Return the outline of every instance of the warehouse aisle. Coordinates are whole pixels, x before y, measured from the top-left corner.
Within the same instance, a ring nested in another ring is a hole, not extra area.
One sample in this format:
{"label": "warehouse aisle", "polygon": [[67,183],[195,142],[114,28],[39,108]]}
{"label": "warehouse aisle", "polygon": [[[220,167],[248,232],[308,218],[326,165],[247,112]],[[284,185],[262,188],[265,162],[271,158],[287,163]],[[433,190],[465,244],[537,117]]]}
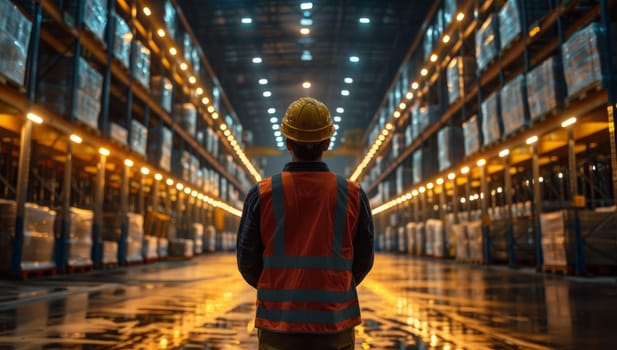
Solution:
{"label": "warehouse aisle", "polygon": [[[360,299],[363,310],[364,324],[357,328],[357,349],[495,349],[604,348],[610,348],[615,342],[614,318],[617,313],[617,285],[614,280],[595,281],[567,279],[496,267],[490,268],[389,255],[378,255],[375,268],[360,289]],[[0,349],[255,349],[256,340],[252,322],[255,292],[240,279],[232,253],[194,258],[190,261],[172,261],[137,267],[76,275],[65,275],[22,282],[0,281]]]}

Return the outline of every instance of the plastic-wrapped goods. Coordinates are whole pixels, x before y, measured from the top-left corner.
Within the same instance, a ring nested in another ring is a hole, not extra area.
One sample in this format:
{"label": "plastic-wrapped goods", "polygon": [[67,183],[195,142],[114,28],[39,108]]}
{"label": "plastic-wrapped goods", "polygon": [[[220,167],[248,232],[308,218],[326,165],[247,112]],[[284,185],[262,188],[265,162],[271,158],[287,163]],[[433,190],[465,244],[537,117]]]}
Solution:
{"label": "plastic-wrapped goods", "polygon": [[464,156],[464,151],[462,146],[464,142],[463,137],[463,129],[460,127],[447,126],[439,130],[437,138],[438,142],[438,166],[440,171],[444,170],[458,163]]}
{"label": "plastic-wrapped goods", "polygon": [[412,129],[412,124],[410,123],[405,129],[405,139],[404,137],[405,146],[408,146],[414,141],[415,137],[413,134]]}
{"label": "plastic-wrapped goods", "polygon": [[115,22],[114,54],[114,56],[127,68],[129,68],[130,60],[130,54],[131,42],[133,38],[133,35],[130,28],[126,22],[122,17],[117,14],[114,14]]}
{"label": "plastic-wrapped goods", "polygon": [[[54,245],[54,224],[56,212],[46,207],[42,207],[31,203],[26,203],[24,221],[21,269],[26,270],[30,270],[52,268],[56,267],[53,259]],[[9,271],[11,267],[12,245],[12,238],[15,234],[16,210],[16,203],[12,201],[0,199],[0,270]]]}
{"label": "plastic-wrapped goods", "polygon": [[176,10],[174,6],[170,0],[166,0],[164,7],[164,15],[163,20],[170,38],[176,39],[176,32],[178,24],[177,21],[177,15]]}
{"label": "plastic-wrapped goods", "polygon": [[139,214],[131,213],[127,213],[128,220],[127,241],[127,253],[126,260],[130,262],[139,261],[143,260],[142,253],[142,248],[144,236],[143,225],[143,216]]}
{"label": "plastic-wrapped goods", "polygon": [[80,209],[71,207],[70,209],[71,219],[67,245],[68,245],[67,250],[68,261],[67,262],[69,266],[83,266],[92,265],[91,255],[92,243],[92,236],[93,214],[91,210]]}
{"label": "plastic-wrapped goods", "polygon": [[[431,255],[435,257],[444,257],[444,226],[442,220],[430,219],[426,221],[427,240],[430,236],[432,241],[431,245],[432,247],[431,251]],[[428,242],[427,245],[428,248]]]}
{"label": "plastic-wrapped goods", "polygon": [[151,80],[151,86],[152,94],[156,100],[166,112],[171,112],[172,107],[173,95],[173,87],[172,83],[168,78],[161,76],[153,76]]}
{"label": "plastic-wrapped goods", "polygon": [[169,257],[169,240],[166,238],[162,237],[158,237],[158,245],[157,254],[159,258]]}
{"label": "plastic-wrapped goods", "polygon": [[424,50],[424,58],[425,60],[432,54],[434,42],[436,38],[435,35],[435,31],[433,27],[434,26],[428,26],[425,33],[424,38],[423,44]]}
{"label": "plastic-wrapped goods", "polygon": [[[105,30],[107,23],[107,0],[84,0],[83,25],[98,38],[102,41],[104,40]],[[75,15],[78,2],[83,0],[70,0],[64,2],[64,11],[71,16]]]}
{"label": "plastic-wrapped goods", "polygon": [[197,181],[199,167],[200,165],[199,160],[196,156],[192,155],[190,157],[190,179],[189,181],[194,185]]}
{"label": "plastic-wrapped goods", "polygon": [[397,228],[397,234],[398,242],[397,244],[399,253],[404,253],[407,251],[406,228],[403,226],[401,226]]}
{"label": "plastic-wrapped goods", "polygon": [[395,160],[403,149],[403,137],[404,137],[403,133],[398,132],[393,135],[392,142],[392,158]]}
{"label": "plastic-wrapped goods", "polygon": [[453,21],[457,11],[457,0],[446,0],[444,1],[443,2],[444,12],[443,12],[445,28],[446,27]]}
{"label": "plastic-wrapped goods", "polygon": [[474,220],[465,223],[468,241],[469,247],[469,259],[470,259],[476,262],[484,262],[483,246],[484,238],[483,240],[482,226],[482,222],[478,220]]}
{"label": "plastic-wrapped goods", "polygon": [[179,172],[181,177],[183,181],[190,181],[190,174],[191,156],[188,151],[182,151],[180,155],[175,162],[175,167],[174,171]]}
{"label": "plastic-wrapped goods", "polygon": [[191,238],[194,242],[194,253],[197,254],[201,254],[203,251],[204,229],[204,228],[203,224],[199,223],[193,223],[190,230],[189,234],[189,238]]}
{"label": "plastic-wrapped goods", "polygon": [[496,92],[484,100],[481,105],[482,126],[483,144],[485,146],[492,144],[500,140],[501,134],[501,130],[498,104],[499,96],[499,92]]}
{"label": "plastic-wrapped goods", "polygon": [[467,91],[476,79],[476,62],[474,57],[466,56],[460,56],[452,59],[448,65],[446,72],[447,76],[448,98],[449,103],[452,104],[461,97],[463,92]]}
{"label": "plastic-wrapped goods", "polygon": [[148,146],[151,159],[151,161],[160,167],[165,170],[170,171],[171,167],[172,159],[173,133],[169,128],[162,126],[154,129],[154,136]]}
{"label": "plastic-wrapped goods", "polygon": [[[100,111],[100,101],[102,90],[102,76],[82,58],[79,59],[78,81],[75,110],[75,117],[92,128],[98,129],[98,119]],[[65,115],[69,115],[70,97],[70,79],[66,79],[72,75],[72,59],[68,58],[64,58],[59,61],[54,68],[39,84],[39,92],[37,95],[38,102],[46,106],[58,114]]]}
{"label": "plastic-wrapped goods", "polygon": [[425,255],[429,257],[433,257],[434,251],[433,253],[435,237],[434,236],[435,232],[430,230],[426,223],[425,224],[425,241],[424,239],[425,248],[424,246]]}
{"label": "plastic-wrapped goods", "polygon": [[523,13],[526,17],[526,22],[529,27],[549,12],[548,1],[542,1],[508,0],[506,4],[502,8],[499,13],[499,30],[501,45],[501,49],[505,48],[516,38],[520,35],[522,29],[526,30],[531,28],[522,28],[522,19]]}
{"label": "plastic-wrapped goods", "polygon": [[467,238],[466,227],[464,224],[456,224],[451,226],[451,229],[454,234],[456,241],[456,251],[455,255],[457,260],[465,260],[469,258],[469,239]]}
{"label": "plastic-wrapped goods", "polygon": [[568,96],[572,96],[597,83],[602,83],[603,79],[603,72],[607,72],[603,66],[607,63],[602,61],[602,53],[605,49],[603,44],[605,33],[602,26],[598,23],[593,23],[573,34],[562,46],[563,63]]}
{"label": "plastic-wrapped goods", "polygon": [[138,40],[135,43],[135,72],[135,79],[139,81],[147,90],[151,87],[149,85],[150,81],[150,65],[151,57],[150,50],[145,46]]}
{"label": "plastic-wrapped goods", "polygon": [[563,93],[560,82],[562,77],[559,73],[559,61],[554,57],[550,57],[536,67],[527,74],[526,83],[528,95],[529,110],[531,119],[536,120],[547,113],[556,109],[563,98]]}
{"label": "plastic-wrapped goods", "polygon": [[405,170],[403,166],[399,166],[396,170],[395,189],[397,190],[395,191],[396,195],[401,195],[404,189],[404,170]]}
{"label": "plastic-wrapped goods", "polygon": [[478,151],[480,147],[480,134],[478,124],[477,115],[473,115],[470,119],[463,123],[463,130],[465,146],[465,155],[468,156]]}
{"label": "plastic-wrapped goods", "polygon": [[543,261],[545,265],[558,266],[564,266],[568,263],[565,258],[565,244],[566,230],[565,226],[566,218],[566,211],[556,211],[558,212],[547,213],[543,213],[540,218],[542,234],[542,239]]}
{"label": "plastic-wrapped goods", "polygon": [[149,260],[157,259],[158,257],[158,238],[154,236],[144,236],[142,254],[144,259]]}
{"label": "plastic-wrapped goods", "polygon": [[0,0],[0,73],[18,84],[23,85],[25,76],[26,64],[32,24],[10,0]]}
{"label": "plastic-wrapped goods", "polygon": [[495,59],[500,49],[497,23],[498,19],[497,15],[491,13],[476,33],[476,55],[478,71],[481,72]]}
{"label": "plastic-wrapped goods", "polygon": [[201,69],[201,63],[199,50],[198,46],[191,51],[191,62],[194,73],[198,76],[200,75]]}
{"label": "plastic-wrapped goods", "polygon": [[179,257],[190,258],[194,256],[194,244],[193,240],[187,239],[174,239],[169,242],[169,255]]}
{"label": "plastic-wrapped goods", "polygon": [[195,136],[196,132],[197,118],[197,110],[195,106],[191,103],[184,103],[176,106],[176,115],[178,122],[182,129],[183,129],[192,136]]}
{"label": "plastic-wrapped goods", "polygon": [[425,130],[432,124],[438,121],[440,116],[440,110],[438,106],[425,106],[427,105],[420,106],[416,105],[412,110],[411,116],[412,120],[411,122],[413,130],[412,133],[414,138],[418,137]]}
{"label": "plastic-wrapped goods", "polygon": [[110,137],[114,140],[119,142],[122,144],[127,145],[127,143],[128,131],[122,126],[116,123],[112,122],[111,121],[110,128]]}
{"label": "plastic-wrapped goods", "polygon": [[103,241],[103,255],[102,260],[103,264],[117,264],[118,262],[118,243],[115,241],[110,241],[107,240]]}
{"label": "plastic-wrapped goods", "polygon": [[131,137],[130,148],[136,152],[145,156],[146,154],[147,141],[148,131],[146,127],[139,122],[133,119],[131,122]]}
{"label": "plastic-wrapped goods", "polygon": [[423,178],[422,173],[423,169],[422,168],[423,163],[422,160],[422,150],[418,150],[414,152],[412,157],[413,165],[412,175],[414,184],[421,182]]}
{"label": "plastic-wrapped goods", "polygon": [[407,253],[411,255],[415,253],[415,223],[413,222],[409,222],[406,226],[406,235],[407,249]]}
{"label": "plastic-wrapped goods", "polygon": [[182,51],[187,62],[191,62],[192,60],[193,45],[192,40],[190,34],[185,32],[186,33],[183,33],[182,41],[182,45],[183,49]]}
{"label": "plastic-wrapped goods", "polygon": [[214,226],[209,224],[206,228],[204,236],[204,251],[209,252],[214,252],[216,249],[216,230]]}
{"label": "plastic-wrapped goods", "polygon": [[509,135],[516,131],[528,123],[526,100],[524,93],[525,84],[525,77],[521,74],[516,77],[506,84],[501,91],[500,95],[501,103],[501,114],[504,130],[504,135]]}
{"label": "plastic-wrapped goods", "polygon": [[425,254],[425,224],[423,223],[416,223],[415,228],[415,238],[414,236],[415,248],[416,248],[415,253],[418,256],[424,256]]}

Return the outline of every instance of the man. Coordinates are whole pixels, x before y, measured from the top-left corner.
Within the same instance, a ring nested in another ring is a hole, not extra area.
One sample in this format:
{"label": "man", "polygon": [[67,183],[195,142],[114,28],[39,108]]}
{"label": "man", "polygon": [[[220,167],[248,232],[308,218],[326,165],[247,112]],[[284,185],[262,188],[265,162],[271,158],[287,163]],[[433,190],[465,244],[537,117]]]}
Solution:
{"label": "man", "polygon": [[237,240],[237,257],[239,269],[244,279],[257,290],[257,308],[255,325],[258,330],[259,348],[264,350],[285,349],[354,349],[354,327],[361,323],[356,287],[365,277],[373,265],[373,224],[367,197],[358,185],[330,171],[322,159],[322,153],[328,149],[334,129],[328,108],[315,98],[303,97],[290,104],[282,120],[281,131],[286,137],[286,146],[293,160],[286,165],[281,173],[262,181],[249,192],[245,202]]}

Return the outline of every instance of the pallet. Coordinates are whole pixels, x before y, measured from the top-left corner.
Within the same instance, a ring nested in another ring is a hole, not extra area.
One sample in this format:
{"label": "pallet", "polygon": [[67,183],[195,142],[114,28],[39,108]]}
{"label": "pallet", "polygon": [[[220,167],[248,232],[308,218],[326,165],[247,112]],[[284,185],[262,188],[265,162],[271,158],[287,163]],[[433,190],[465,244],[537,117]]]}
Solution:
{"label": "pallet", "polygon": [[93,265],[91,264],[87,264],[89,265],[74,266],[70,266],[70,265],[66,267],[66,273],[72,274],[77,273],[81,273],[88,272],[93,270]]}
{"label": "pallet", "polygon": [[26,280],[30,278],[33,278],[47,276],[54,276],[57,274],[57,270],[55,267],[53,268],[38,269],[30,270],[22,270],[19,275],[20,280]]}
{"label": "pallet", "polygon": [[578,92],[570,96],[566,97],[566,106],[569,107],[570,103],[586,99],[589,95],[593,93],[597,93],[604,89],[603,83],[601,81],[597,81],[582,89]]}
{"label": "pallet", "polygon": [[542,264],[542,272],[547,273],[557,274],[564,275],[570,275],[574,274],[574,269],[572,265],[548,265],[544,264],[543,266]]}
{"label": "pallet", "polygon": [[137,260],[133,261],[126,261],[124,262],[124,266],[136,266],[141,265],[145,262],[142,260]]}
{"label": "pallet", "polygon": [[22,93],[26,93],[26,88],[20,84],[14,81],[1,72],[0,74],[0,84],[2,85],[6,85],[14,90],[16,90]]}
{"label": "pallet", "polygon": [[110,263],[103,263],[102,266],[102,270],[110,270],[118,268],[118,263],[112,262]]}

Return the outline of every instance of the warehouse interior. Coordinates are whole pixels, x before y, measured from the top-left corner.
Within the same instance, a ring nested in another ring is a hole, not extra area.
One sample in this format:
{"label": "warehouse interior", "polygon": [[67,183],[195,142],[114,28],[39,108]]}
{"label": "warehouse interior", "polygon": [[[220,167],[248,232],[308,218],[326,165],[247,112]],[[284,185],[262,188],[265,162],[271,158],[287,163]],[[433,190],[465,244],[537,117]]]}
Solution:
{"label": "warehouse interior", "polygon": [[[289,159],[279,127],[288,104],[302,96],[312,96],[327,104],[337,129],[324,159],[331,170],[361,185],[370,201],[375,228],[375,248],[387,273],[378,272],[365,288],[372,293],[386,293],[377,280],[410,280],[409,270],[429,280],[455,273],[471,280],[490,297],[488,278],[473,274],[478,271],[512,273],[518,283],[545,284],[540,307],[548,315],[533,324],[531,332],[559,334],[576,331],[550,322],[571,314],[555,307],[568,297],[572,306],[584,292],[607,303],[592,308],[616,311],[617,241],[617,153],[614,112],[617,107],[617,1],[608,0],[542,0],[338,1],[49,0],[0,0],[0,257],[1,289],[12,295],[0,311],[15,312],[48,281],[88,282],[111,275],[120,284],[133,279],[175,281],[166,267],[224,264],[232,270],[237,231],[246,194],[258,182],[280,171]],[[604,345],[593,332],[565,344],[539,336],[524,344],[516,334],[491,343],[490,328],[473,329],[487,336],[476,343],[451,326],[426,326],[420,317],[404,318],[414,333],[392,335],[399,343],[373,343],[362,337],[361,348],[561,348]],[[13,320],[0,323],[0,348],[26,349],[28,342],[16,341],[14,314],[5,315]],[[608,291],[597,296],[588,288],[564,296],[562,287],[574,280],[609,284]],[[158,348],[186,348],[184,335],[149,338]],[[401,299],[390,294],[373,302],[384,302],[401,317]],[[254,332],[251,336],[228,348],[251,348]],[[235,299],[227,294],[210,299],[216,305]],[[360,338],[374,326],[368,321],[358,334]],[[114,343],[117,348],[139,348],[132,343]],[[535,305],[537,294],[521,291]],[[200,278],[196,272],[186,272],[181,278]],[[35,349],[71,348],[42,344]],[[585,328],[603,323],[585,319]],[[78,349],[104,349],[93,343]],[[28,321],[38,311],[25,309]],[[412,309],[430,314],[423,304]],[[242,289],[230,279],[229,288]],[[218,310],[215,305],[201,316]]]}

